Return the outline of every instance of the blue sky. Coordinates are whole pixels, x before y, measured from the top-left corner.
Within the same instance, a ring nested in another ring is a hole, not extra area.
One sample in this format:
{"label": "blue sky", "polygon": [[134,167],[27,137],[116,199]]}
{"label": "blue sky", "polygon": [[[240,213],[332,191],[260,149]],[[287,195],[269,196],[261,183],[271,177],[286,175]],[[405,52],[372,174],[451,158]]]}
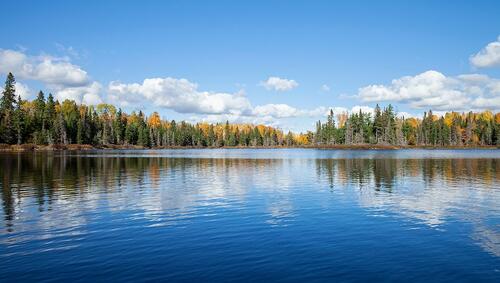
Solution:
{"label": "blue sky", "polygon": [[26,97],[31,97],[40,89],[54,93],[59,99],[72,98],[85,103],[111,102],[129,110],[159,111],[164,118],[194,121],[226,121],[264,123],[298,131],[313,129],[314,120],[321,119],[331,106],[338,112],[361,109],[368,112],[378,101],[381,105],[394,104],[404,115],[417,115],[430,108],[437,111],[500,110],[500,19],[500,1],[336,1],[179,1],[11,1],[2,4],[0,48],[0,73],[2,80],[7,72],[13,71],[19,83],[18,90]]}

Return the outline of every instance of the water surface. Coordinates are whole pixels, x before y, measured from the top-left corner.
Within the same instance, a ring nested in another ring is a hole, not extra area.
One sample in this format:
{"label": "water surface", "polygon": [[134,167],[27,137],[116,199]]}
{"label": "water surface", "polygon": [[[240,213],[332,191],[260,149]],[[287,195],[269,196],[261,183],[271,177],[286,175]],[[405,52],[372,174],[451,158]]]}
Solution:
{"label": "water surface", "polygon": [[188,282],[213,281],[270,281],[299,282],[384,280],[389,281],[447,281],[462,282],[483,281],[500,282],[500,150],[335,150],[285,149],[263,150],[213,150],[92,151],[88,152],[0,153],[0,202],[0,282],[43,281],[165,281]]}

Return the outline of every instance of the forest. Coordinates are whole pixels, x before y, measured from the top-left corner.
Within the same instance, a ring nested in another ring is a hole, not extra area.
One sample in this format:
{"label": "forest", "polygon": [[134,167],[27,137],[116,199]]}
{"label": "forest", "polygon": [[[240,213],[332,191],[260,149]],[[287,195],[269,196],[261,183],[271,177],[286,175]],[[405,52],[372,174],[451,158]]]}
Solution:
{"label": "forest", "polygon": [[163,120],[157,112],[146,115],[142,111],[126,113],[110,104],[101,104],[94,106],[79,104],[72,100],[56,101],[51,93],[47,97],[41,90],[33,101],[22,100],[15,90],[15,78],[10,72],[6,79],[0,102],[0,144],[19,144],[53,145],[84,144],[95,146],[138,146],[148,148],[184,147],[231,147],[318,146],[353,145],[430,146],[439,147],[456,146],[463,147],[500,146],[500,113],[495,114],[490,111],[461,113],[457,112],[448,112],[441,116],[434,115],[431,110],[425,112],[422,119],[399,117],[391,104],[383,108],[376,106],[374,113],[342,113],[335,115],[331,109],[325,122],[317,121],[315,130],[304,133],[283,132],[279,129],[263,125],[220,123],[213,124],[205,123],[194,124],[183,121]]}

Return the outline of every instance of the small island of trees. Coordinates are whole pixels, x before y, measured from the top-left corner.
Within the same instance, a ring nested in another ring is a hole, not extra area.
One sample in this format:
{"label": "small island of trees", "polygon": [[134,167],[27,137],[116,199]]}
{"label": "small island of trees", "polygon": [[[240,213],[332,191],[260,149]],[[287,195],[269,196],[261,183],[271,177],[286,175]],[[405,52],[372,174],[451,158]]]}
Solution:
{"label": "small island of trees", "polygon": [[449,112],[441,116],[435,115],[431,111],[425,112],[422,119],[399,117],[391,105],[381,108],[377,105],[373,113],[342,113],[335,115],[331,109],[326,122],[317,121],[315,130],[304,133],[285,133],[279,129],[262,125],[219,123],[214,124],[181,122],[163,120],[156,111],[148,116],[141,111],[128,114],[110,104],[101,104],[94,106],[79,104],[72,100],[56,101],[51,93],[46,97],[41,90],[33,101],[24,100],[15,93],[15,77],[9,72],[0,102],[0,144],[9,145],[69,145],[73,144],[97,147],[113,147],[124,148],[136,146],[147,148],[186,147],[261,147],[298,146],[325,147],[367,145],[396,146],[471,147],[500,145],[500,113],[495,114],[490,111],[461,113]]}

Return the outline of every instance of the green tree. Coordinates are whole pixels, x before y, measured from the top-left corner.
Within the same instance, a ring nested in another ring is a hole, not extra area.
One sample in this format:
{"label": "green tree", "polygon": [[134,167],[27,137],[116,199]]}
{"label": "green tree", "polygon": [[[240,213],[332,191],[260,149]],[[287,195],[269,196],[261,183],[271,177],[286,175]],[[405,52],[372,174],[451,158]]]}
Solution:
{"label": "green tree", "polygon": [[50,92],[45,105],[45,107],[44,120],[46,125],[48,138],[52,143],[55,135],[54,128],[54,123],[56,119],[56,111],[55,106],[56,104],[53,97],[51,93]]}
{"label": "green tree", "polygon": [[19,95],[16,104],[14,116],[14,124],[16,135],[17,144],[19,144],[23,143],[23,139],[25,122],[25,115],[24,111],[22,107],[22,100],[20,96]]}
{"label": "green tree", "polygon": [[2,97],[0,103],[0,141],[7,143],[12,144],[16,142],[15,135],[14,114],[15,94],[15,79],[12,73],[9,73],[6,79]]}
{"label": "green tree", "polygon": [[374,116],[373,129],[375,137],[375,142],[377,143],[381,143],[383,138],[383,134],[384,124],[382,117],[381,109],[379,105],[377,104],[374,111]]}

